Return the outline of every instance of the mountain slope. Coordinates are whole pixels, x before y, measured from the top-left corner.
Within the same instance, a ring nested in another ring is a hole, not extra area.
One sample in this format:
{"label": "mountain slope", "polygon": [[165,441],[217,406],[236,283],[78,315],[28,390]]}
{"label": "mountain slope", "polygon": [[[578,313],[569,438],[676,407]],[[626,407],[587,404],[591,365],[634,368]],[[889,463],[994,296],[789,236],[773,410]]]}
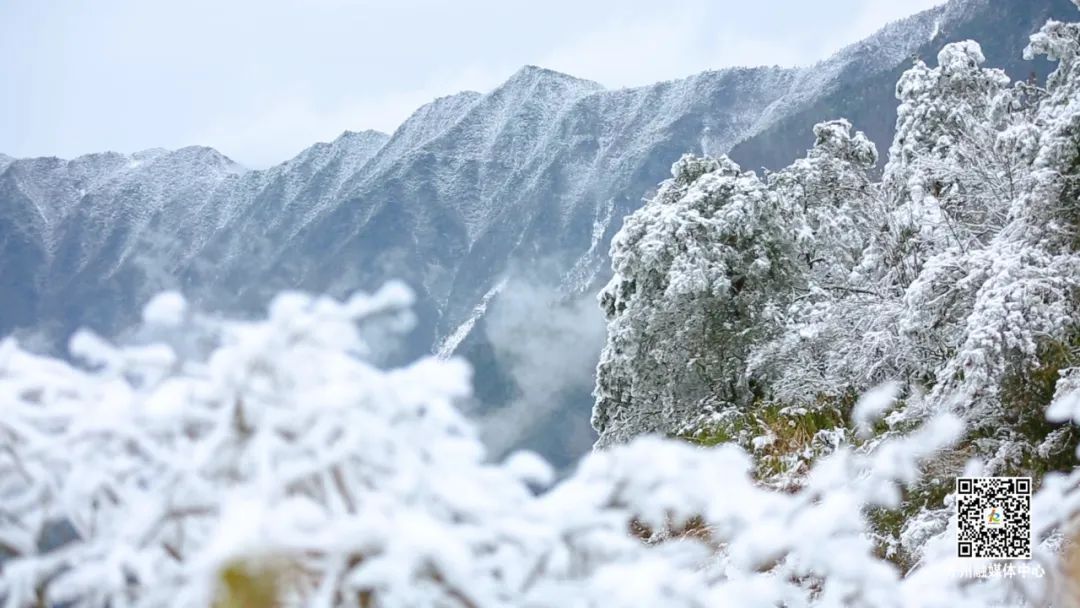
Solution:
{"label": "mountain slope", "polygon": [[271,293],[294,288],[342,294],[400,276],[418,289],[418,327],[406,347],[411,353],[430,352],[451,337],[464,353],[483,352],[484,334],[477,312],[510,270],[550,269],[567,295],[593,289],[608,278],[608,244],[625,215],[637,209],[683,152],[729,153],[746,167],[777,167],[802,154],[812,140],[810,125],[822,119],[847,116],[883,150],[892,137],[896,102],[889,92],[912,56],[931,56],[946,42],[968,37],[982,40],[989,61],[1020,75],[1046,66],[1019,59],[1028,34],[1047,17],[1072,18],[1075,11],[1067,0],[957,0],[894,24],[817,65],[804,68],[731,68],[633,89],[605,90],[598,84],[537,67],[525,67],[489,94],[466,92],[438,99],[418,110],[392,134],[347,132],[334,142],[312,146],[293,159],[264,171],[248,171],[211,149],[153,150],[131,155],[104,153],[63,161],[58,159],[0,160],[0,333],[35,327],[55,342],[82,324],[113,334],[135,319],[139,304],[163,288],[181,288],[197,305],[243,312],[260,308]]}
{"label": "mountain slope", "polygon": [[862,130],[884,151],[893,135],[897,102],[894,92],[896,81],[915,57],[932,62],[940,48],[951,41],[978,39],[989,64],[1003,69],[1015,79],[1025,79],[1031,74],[1042,80],[1054,66],[1042,57],[1032,61],[1023,60],[1021,52],[1028,42],[1028,36],[1049,19],[1071,20],[1076,12],[1070,0],[1038,0],[1031,2],[1014,2],[998,0],[955,0],[939,7],[891,24],[873,37],[848,47],[833,57],[806,70],[809,79],[816,73],[830,75],[816,95],[782,103],[785,111],[772,113],[759,132],[734,146],[729,155],[745,167],[779,169],[802,156],[809,144],[808,125],[844,116]]}

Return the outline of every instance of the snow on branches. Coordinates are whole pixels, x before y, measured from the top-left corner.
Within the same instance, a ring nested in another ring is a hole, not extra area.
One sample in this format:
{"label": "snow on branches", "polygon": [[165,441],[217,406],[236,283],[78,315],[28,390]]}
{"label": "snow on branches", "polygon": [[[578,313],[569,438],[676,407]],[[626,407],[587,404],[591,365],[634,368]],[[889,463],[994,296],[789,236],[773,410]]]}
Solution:
{"label": "snow on branches", "polygon": [[[866,533],[866,508],[896,506],[902,489],[917,480],[920,462],[959,437],[960,421],[948,415],[867,455],[841,450],[816,465],[797,494],[767,490],[752,480],[750,458],[733,444],[707,450],[684,442],[650,437],[588,456],[571,476],[553,486],[550,468],[534,456],[518,453],[502,463],[487,462],[474,430],[452,405],[468,392],[468,371],[461,362],[424,359],[401,368],[381,369],[368,362],[364,326],[400,327],[407,319],[408,291],[392,284],[372,296],[358,295],[343,302],[293,293],[278,296],[263,322],[220,321],[193,314],[176,294],[161,295],[147,307],[144,319],[161,341],[121,347],[84,332],[71,340],[80,366],[26,353],[9,339],[0,349],[0,542],[6,556],[0,568],[0,597],[6,605],[156,606],[643,606],[821,605],[826,606],[974,606],[1026,592],[1003,584],[975,584],[931,570],[955,566],[948,560],[927,565],[927,574],[902,579],[894,565],[877,557]],[[71,538],[55,547],[41,540],[60,521],[71,526]]]}
{"label": "snow on branches", "polygon": [[[974,40],[945,45],[934,68],[918,61],[899,79],[897,127],[880,183],[869,176],[877,157],[870,143],[844,120],[816,125],[814,146],[804,158],[762,180],[726,159],[684,157],[654,199],[630,217],[612,243],[614,277],[600,297],[609,321],[609,338],[598,368],[594,422],[604,446],[657,430],[707,443],[735,441],[758,456],[758,474],[768,483],[797,486],[810,461],[843,445],[871,450],[875,441],[903,434],[926,419],[948,411],[964,419],[968,429],[956,450],[933,463],[939,480],[960,474],[972,455],[986,474],[1042,475],[1070,468],[1080,433],[1064,423],[1072,406],[1058,405],[1051,422],[1044,415],[1054,396],[1076,380],[1080,362],[1080,80],[1080,25],[1050,21],[1032,39],[1026,55],[1044,54],[1060,63],[1043,89],[1032,82],[1012,83],[1002,70],[985,68],[982,50]],[[945,530],[947,489],[923,486],[905,507],[907,520],[888,533],[916,562],[930,538]],[[858,395],[887,382],[897,382],[895,411],[873,428],[851,417]]]}

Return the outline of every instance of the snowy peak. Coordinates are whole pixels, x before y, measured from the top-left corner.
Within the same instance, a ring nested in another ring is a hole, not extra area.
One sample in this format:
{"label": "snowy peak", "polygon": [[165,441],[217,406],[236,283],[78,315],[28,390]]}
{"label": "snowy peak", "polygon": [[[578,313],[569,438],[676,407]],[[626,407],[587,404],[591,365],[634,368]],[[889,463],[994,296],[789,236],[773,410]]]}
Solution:
{"label": "snowy peak", "polygon": [[728,150],[728,154],[743,167],[780,169],[803,155],[813,139],[808,136],[808,126],[843,116],[870,137],[883,150],[891,140],[895,125],[895,83],[916,58],[933,64],[933,59],[945,44],[969,39],[980,40],[989,66],[1001,68],[1015,79],[1022,79],[1033,73],[1044,77],[1055,67],[1045,60],[1027,61],[1022,56],[1030,35],[1049,19],[1073,20],[1077,9],[1070,0],[952,0],[947,3],[889,24],[869,37],[846,47],[833,56],[812,66],[796,69],[790,88],[771,103],[742,141]]}
{"label": "snowy peak", "polygon": [[545,129],[554,125],[560,116],[580,98],[603,89],[599,84],[535,66],[524,66],[501,85],[478,100],[452,129],[448,130],[433,146],[440,149],[453,150],[456,155],[508,166],[519,165],[546,133]]}
{"label": "snowy peak", "polygon": [[438,98],[422,106],[412,113],[394,132],[374,156],[368,166],[345,187],[346,192],[351,189],[365,178],[379,174],[410,153],[441,135],[458,122],[476,103],[483,95],[472,91],[466,91],[457,94]]}
{"label": "snowy peak", "polygon": [[506,81],[486,96],[485,100],[504,100],[510,102],[526,102],[539,105],[557,104],[599,91],[604,90],[603,86],[595,82],[578,78],[548,69],[527,65],[517,71]]}
{"label": "snowy peak", "polygon": [[[918,50],[932,40],[940,31],[939,26],[945,18],[946,6],[939,6],[889,24],[869,37],[845,47],[833,55],[812,65],[788,70],[792,76],[790,88],[768,106],[758,119],[755,130],[764,131],[779,120],[801,110],[851,81],[864,80],[878,74],[887,73],[907,64],[918,54]],[[953,2],[954,7],[964,2],[970,4],[972,0]],[[889,120],[893,117],[890,107]]]}
{"label": "snowy peak", "polygon": [[454,124],[475,105],[482,95],[473,91],[466,91],[457,94],[441,97],[417,109],[393,134],[387,148],[412,149],[443,133]]}
{"label": "snowy peak", "polygon": [[343,144],[356,145],[375,145],[383,143],[389,138],[389,135],[380,131],[368,129],[369,130],[357,131],[345,130],[339,137],[334,140],[335,145]]}
{"label": "snowy peak", "polygon": [[567,87],[576,87],[586,89],[591,91],[604,89],[602,85],[596,82],[580,78],[561,72],[533,65],[525,65],[512,75],[498,88],[531,87],[543,83],[558,84]]}
{"label": "snowy peak", "polygon": [[285,173],[296,168],[307,166],[311,168],[311,172],[317,171],[330,162],[337,160],[348,166],[352,170],[356,170],[374,156],[388,142],[389,136],[382,132],[371,130],[356,132],[347,130],[331,142],[319,142],[304,150],[295,157],[268,170],[267,174]]}
{"label": "snowy peak", "polygon": [[169,150],[162,148],[152,148],[136,152],[131,155],[132,160],[138,163],[143,163],[152,161],[171,152]]}
{"label": "snowy peak", "polygon": [[214,173],[238,174],[247,172],[247,169],[213,148],[205,146],[189,146],[159,154],[152,154],[142,157],[148,160],[148,164],[181,168],[194,168]]}
{"label": "snowy peak", "polygon": [[42,239],[47,240],[47,231],[71,209],[77,201],[124,169],[130,163],[127,156],[112,151],[81,156],[71,160],[49,157],[10,160],[4,171],[0,172],[0,190],[30,206],[43,223],[39,229]]}
{"label": "snowy peak", "polygon": [[331,157],[347,157],[367,160],[374,156],[389,140],[390,136],[382,132],[371,130],[357,132],[347,130],[331,142],[327,143],[319,143],[309,149],[324,147]]}
{"label": "snowy peak", "polygon": [[329,145],[336,153],[371,158],[391,137],[385,133],[374,130],[366,130],[358,132],[346,130]]}

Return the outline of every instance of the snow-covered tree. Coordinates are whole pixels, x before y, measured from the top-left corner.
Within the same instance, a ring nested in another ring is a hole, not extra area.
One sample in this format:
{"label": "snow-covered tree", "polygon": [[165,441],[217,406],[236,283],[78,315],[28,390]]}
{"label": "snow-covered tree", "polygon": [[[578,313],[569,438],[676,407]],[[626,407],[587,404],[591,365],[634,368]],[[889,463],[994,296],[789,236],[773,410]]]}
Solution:
{"label": "snow-covered tree", "polygon": [[[734,445],[708,449],[652,436],[588,456],[570,477],[552,486],[551,469],[536,457],[520,452],[499,463],[486,460],[474,430],[452,405],[468,393],[467,370],[460,362],[426,359],[398,369],[380,369],[366,361],[374,346],[363,339],[404,322],[408,292],[392,285],[376,294],[340,301],[288,293],[276,299],[265,322],[223,322],[193,314],[176,294],[161,295],[145,310],[147,342],[120,347],[83,332],[71,342],[80,365],[28,354],[9,339],[0,346],[0,544],[6,555],[0,567],[0,600],[7,606],[283,606],[613,607],[661,606],[981,606],[1041,598],[1046,580],[978,580],[958,578],[949,537],[931,541],[926,564],[905,576],[875,554],[867,529],[867,509],[895,507],[903,489],[918,480],[920,463],[961,436],[960,419],[945,414],[905,437],[860,450],[842,449],[815,464],[799,493],[771,491],[754,482],[749,457]],[[1048,530],[1060,525],[1076,502],[1080,476],[1055,478],[1034,502]],[[75,537],[57,548],[39,542],[50,522],[69,522]],[[858,417],[869,424],[883,409],[871,403]],[[1047,569],[1056,568],[1054,553],[1039,549]]]}
{"label": "snow-covered tree", "polygon": [[[758,356],[759,347],[780,335],[807,335],[806,314],[856,290],[847,280],[867,243],[866,232],[879,198],[869,174],[878,158],[872,142],[841,119],[815,126],[816,143],[806,157],[763,181],[726,159],[685,157],[673,167],[674,178],[664,183],[656,197],[628,219],[611,246],[615,276],[600,297],[609,321],[609,340],[598,368],[597,403],[593,418],[603,445],[643,432],[692,433],[700,413],[734,408],[744,410],[782,390],[786,372],[806,372],[792,387],[799,399],[813,400],[817,393],[826,392],[827,375],[806,349],[774,345],[771,357]],[[816,374],[821,386],[809,386],[808,378]]]}
{"label": "snow-covered tree", "polygon": [[896,131],[884,173],[885,190],[891,210],[888,220],[888,236],[892,239],[883,258],[898,287],[906,287],[918,274],[927,257],[950,246],[964,251],[976,243],[984,243],[1003,224],[1009,205],[1017,193],[1017,159],[998,143],[998,135],[1023,116],[1021,102],[1004,71],[980,67],[986,61],[978,44],[972,40],[946,45],[938,55],[938,67],[930,68],[920,61],[902,76],[896,87],[898,101]]}
{"label": "snow-covered tree", "polygon": [[750,345],[765,338],[774,328],[790,294],[795,240],[789,211],[761,179],[726,158],[700,158],[686,155],[672,167],[673,178],[663,183],[656,197],[628,218],[612,242],[611,254],[614,276],[599,298],[608,322],[608,342],[599,361],[593,422],[603,446],[645,432],[678,432],[705,398],[743,408],[755,397],[745,372]]}
{"label": "snow-covered tree", "polygon": [[865,310],[873,315],[858,322],[872,339],[845,358],[852,369],[865,368],[868,359],[875,359],[876,374],[864,379],[872,384],[885,376],[911,383],[932,384],[935,370],[955,353],[961,339],[958,330],[969,313],[975,287],[966,277],[977,263],[971,253],[984,247],[1005,224],[1009,207],[1022,188],[1023,158],[1013,147],[1001,145],[1000,136],[1027,118],[1021,97],[1001,70],[980,67],[985,60],[978,43],[967,41],[946,45],[938,55],[938,66],[932,69],[920,61],[903,75],[895,88],[899,102],[896,131],[884,172],[880,203],[861,262],[851,278],[854,285],[879,297],[866,303]]}
{"label": "snow-covered tree", "polygon": [[[1025,436],[1019,424],[1007,425],[1002,433],[1000,420],[1016,422],[1017,410],[1038,419],[1053,393],[1055,376],[1080,363],[1080,328],[1076,320],[1080,315],[1080,228],[1076,183],[1080,161],[1080,87],[1075,58],[1080,49],[1077,24],[1049,23],[1033,37],[1026,54],[1042,53],[1060,62],[1048,80],[1047,89],[1030,114],[1030,122],[1010,129],[1001,138],[1001,145],[1021,152],[1025,163],[1016,174],[1017,187],[1007,209],[1006,221],[984,247],[967,255],[968,272],[960,279],[971,293],[969,313],[962,323],[957,353],[939,369],[934,401],[947,402],[987,426],[977,430],[986,435],[985,444],[996,451],[992,464],[995,470],[1011,470],[1054,447],[1039,444],[1039,437]],[[1041,375],[1052,377],[1045,387],[1037,386]],[[914,298],[910,305],[913,312],[922,304]],[[1022,411],[1034,407],[1035,413]]]}
{"label": "snow-covered tree", "polygon": [[879,189],[870,174],[878,158],[874,146],[861,132],[853,133],[849,121],[837,120],[814,126],[815,144],[806,157],[769,177],[769,185],[793,222],[794,248],[799,254],[787,262],[792,265],[790,272],[799,279],[792,283],[793,292],[784,315],[784,330],[771,341],[756,344],[751,357],[751,374],[768,387],[767,397],[791,403],[798,400],[811,401],[820,395],[845,390],[849,383],[835,374],[838,348],[851,341],[853,326],[839,322],[841,318],[850,318],[839,309],[847,303],[856,302],[856,306],[867,307],[877,294],[860,282],[851,280],[852,273],[861,260],[874,219],[881,216]]}
{"label": "snow-covered tree", "polygon": [[795,235],[802,263],[813,276],[812,282],[818,287],[827,290],[839,287],[857,263],[865,246],[877,192],[870,174],[878,158],[874,144],[861,132],[853,132],[850,122],[842,119],[814,125],[815,144],[804,159],[800,159],[784,170],[770,175],[768,183],[779,199],[779,203],[796,222]]}
{"label": "snow-covered tree", "polygon": [[[708,229],[682,233],[665,228],[698,222],[694,184],[666,189],[631,219],[611,250],[616,276],[604,297],[610,333],[597,391],[597,427],[605,434],[614,409],[624,421],[621,439],[642,431],[685,432],[704,443],[735,441],[756,453],[762,478],[796,488],[811,461],[842,446],[899,435],[931,416],[950,411],[968,421],[968,431],[954,452],[938,456],[930,466],[939,481],[960,473],[974,455],[985,473],[1041,476],[1071,466],[1077,430],[1045,420],[1045,409],[1080,367],[1080,95],[1080,25],[1051,22],[1033,37],[1028,52],[1060,61],[1043,90],[1033,83],[1012,84],[1002,71],[984,68],[980,45],[971,41],[946,45],[933,69],[919,61],[899,79],[897,131],[880,184],[871,183],[872,151],[841,121],[816,126],[816,147],[803,159],[754,186],[771,206],[754,241],[734,241]],[[728,316],[739,340],[724,339],[720,351],[737,344],[741,365],[723,366],[679,348],[712,349],[718,343],[680,333],[680,317],[688,327],[722,309],[714,299],[676,299],[665,290],[713,267],[708,264],[658,265],[645,252],[686,252],[687,233],[693,234],[693,251],[714,252],[766,242],[783,254],[770,259],[777,280],[750,285],[757,316]],[[905,504],[905,517],[890,524],[891,545],[910,566],[924,550],[926,539],[946,528],[948,489],[939,483],[916,487]],[[869,440],[856,437],[850,412],[857,395],[885,381],[897,381],[897,409]],[[684,384],[687,361],[714,363],[704,375],[753,387],[740,402],[706,385]],[[661,289],[634,291],[641,275],[662,278]],[[685,385],[695,387],[689,398],[668,406]],[[635,384],[637,378],[650,378],[645,388]]]}

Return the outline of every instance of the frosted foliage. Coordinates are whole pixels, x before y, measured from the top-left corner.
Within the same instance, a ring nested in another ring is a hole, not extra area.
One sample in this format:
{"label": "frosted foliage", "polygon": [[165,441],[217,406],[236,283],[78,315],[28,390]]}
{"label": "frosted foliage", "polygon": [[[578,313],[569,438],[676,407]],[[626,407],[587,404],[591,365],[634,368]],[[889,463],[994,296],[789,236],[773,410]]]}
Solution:
{"label": "frosted foliage", "polygon": [[[890,231],[870,263],[891,264],[884,287],[905,290],[895,323],[900,329],[899,347],[923,354],[924,363],[896,369],[898,375],[934,384],[938,398],[985,413],[999,407],[998,388],[1008,372],[1038,360],[1039,337],[1062,339],[1075,305],[1076,258],[1071,247],[1062,247],[1077,227],[1064,225],[1055,209],[1062,195],[1047,186],[1072,170],[1068,163],[1056,158],[1053,169],[1039,161],[1039,156],[1075,136],[1062,132],[1055,138],[1045,126],[1053,108],[1052,98],[1024,84],[1009,88],[999,71],[977,68],[982,56],[976,44],[970,42],[947,46],[940,55],[941,67],[934,71],[918,65],[906,74],[897,89],[902,102],[896,141],[886,174],[887,195],[900,206],[886,218]],[[1068,67],[1063,64],[1051,79],[1056,82]]]}
{"label": "frosted foliage", "polygon": [[166,292],[158,295],[149,302],[144,309],[143,322],[149,325],[176,326],[182,322],[186,309],[186,303],[181,295],[176,292]]}
{"label": "frosted foliage", "polygon": [[[672,167],[673,178],[662,185],[657,197],[627,219],[611,245],[611,258],[615,275],[599,297],[609,323],[609,337],[598,367],[597,404],[592,422],[601,433],[601,444],[626,437],[626,431],[676,430],[672,427],[689,415],[686,408],[707,395],[718,394],[723,400],[736,401],[745,397],[741,366],[753,329],[768,324],[778,310],[769,286],[784,284],[790,230],[774,195],[754,173],[744,171],[725,157],[714,159],[685,156]],[[627,406],[647,402],[647,412]]]}
{"label": "frosted foliage", "polygon": [[900,387],[894,382],[886,383],[867,392],[856,402],[852,414],[852,418],[859,431],[868,435],[873,423],[881,419],[884,413],[894,405]]}
{"label": "frosted foliage", "polygon": [[[358,325],[402,326],[409,293],[394,286],[341,301],[292,293],[279,296],[262,322],[229,322],[187,315],[179,332],[200,335],[211,347],[201,354],[182,356],[168,343],[120,347],[84,332],[73,342],[81,366],[26,353],[9,339],[0,349],[0,433],[7,448],[0,455],[0,495],[4,500],[0,545],[9,556],[0,575],[0,597],[7,606],[43,605],[114,606],[280,605],[293,606],[748,606],[974,606],[1021,598],[1022,589],[938,575],[951,561],[932,562],[904,577],[873,553],[862,510],[871,506],[895,506],[902,488],[916,481],[921,461],[957,439],[962,429],[957,417],[941,416],[908,436],[859,453],[843,449],[815,465],[798,493],[767,490],[750,478],[750,458],[734,445],[706,449],[650,436],[586,458],[572,475],[551,487],[551,468],[531,454],[514,454],[505,463],[487,462],[474,430],[452,405],[468,393],[468,370],[457,360],[424,359],[397,369],[378,369],[367,363]],[[77,538],[61,547],[45,547],[40,540],[54,522],[69,522]],[[1047,500],[1075,500],[1074,487],[1061,480]]]}
{"label": "frosted foliage", "polygon": [[1064,422],[1068,421],[1080,423],[1080,368],[1071,368],[1063,371],[1061,380],[1057,383],[1054,400],[1047,410],[1047,417],[1051,420],[1057,422]]}
{"label": "frosted foliage", "polygon": [[937,60],[942,73],[950,76],[960,74],[967,70],[975,69],[986,61],[978,43],[969,40],[947,45],[938,53]]}
{"label": "frosted foliage", "polygon": [[[1045,55],[1060,62],[1043,89],[1032,83],[1011,83],[1002,71],[984,68],[981,47],[971,40],[944,46],[935,68],[918,61],[899,79],[897,127],[880,183],[871,182],[867,172],[875,157],[871,145],[845,121],[826,122],[814,128],[815,145],[807,156],[762,181],[739,172],[725,159],[684,161],[654,199],[628,219],[611,247],[615,277],[602,296],[610,334],[600,365],[594,421],[604,444],[659,430],[708,442],[735,441],[759,457],[757,473],[768,483],[799,486],[804,464],[843,445],[872,445],[946,411],[961,417],[968,427],[959,447],[930,467],[939,481],[961,474],[969,466],[983,474],[1042,475],[1067,466],[1077,433],[1064,423],[1077,420],[1077,369],[1080,365],[1080,128],[1080,25],[1050,22],[1032,37],[1027,56]],[[936,498],[909,499],[905,516],[884,547],[915,564],[946,536],[949,508]],[[732,315],[731,292],[706,290],[749,274],[727,260],[757,259],[760,247],[769,250],[768,267],[737,294],[747,309]],[[711,228],[746,200],[769,201],[751,224],[730,232]],[[890,399],[856,397],[884,384]],[[670,286],[694,285],[690,299]],[[717,182],[731,184],[730,190],[708,189]]]}
{"label": "frosted foliage", "polygon": [[843,283],[861,252],[872,189],[867,173],[877,159],[873,144],[844,120],[816,126],[817,143],[806,158],[764,181],[725,158],[683,157],[672,169],[673,178],[663,184],[655,198],[627,219],[611,245],[614,276],[599,298],[608,320],[608,342],[599,364],[593,425],[600,431],[601,446],[642,432],[661,431],[677,434],[706,402],[747,407],[756,397],[750,378],[751,347],[777,335],[786,323],[788,306],[811,306],[831,289],[844,289]]}
{"label": "frosted foliage", "polygon": [[[851,346],[867,348],[882,337],[868,327],[855,324],[833,324],[829,320],[848,306],[858,309],[872,304],[862,280],[854,275],[863,257],[869,233],[877,228],[872,221],[881,214],[877,185],[871,182],[869,173],[877,158],[876,150],[861,132],[854,132],[846,119],[815,125],[816,144],[806,157],[770,177],[770,183],[794,220],[797,256],[789,261],[795,266],[792,275],[799,277],[783,315],[783,329],[766,342],[755,345],[749,357],[751,375],[767,381],[771,392],[779,399],[798,401],[837,389],[836,350]],[[879,319],[879,315],[868,316],[866,320]],[[861,372],[870,373],[870,368],[862,368]]]}
{"label": "frosted foliage", "polygon": [[813,292],[834,290],[846,279],[864,246],[873,204],[874,187],[869,178],[869,172],[877,162],[877,150],[862,132],[853,130],[849,122],[843,119],[818,124],[814,126],[815,143],[805,159],[798,160],[785,170],[771,175],[770,184],[794,229],[796,258],[792,261],[799,264],[798,274],[804,279],[802,299],[814,299]]}
{"label": "frosted foliage", "polygon": [[[1030,120],[1039,130],[1022,130],[1039,138],[1022,146],[1033,150],[1014,175],[1018,186],[1009,204],[1006,224],[990,238],[986,246],[957,257],[968,270],[959,276],[959,282],[970,294],[961,305],[969,311],[958,334],[957,353],[943,363],[935,393],[992,420],[1001,407],[1000,388],[1010,372],[1027,373],[1043,361],[1047,345],[1068,343],[1076,328],[1078,294],[1080,290],[1080,256],[1076,255],[1080,224],[1076,211],[1077,149],[1080,121],[1075,58],[1080,42],[1076,26],[1050,22],[1033,38],[1029,52],[1048,53],[1060,59],[1059,67],[1050,78],[1047,91],[1030,112]],[[911,302],[911,311],[930,309],[926,298]],[[941,278],[938,286],[924,288],[941,293],[941,283],[953,281]],[[1013,129],[1002,136],[1007,142],[1016,135]]]}
{"label": "frosted foliage", "polygon": [[906,287],[915,280],[928,258],[951,246],[962,250],[983,244],[1005,222],[1009,204],[1018,194],[1017,176],[1022,160],[999,145],[999,134],[1017,121],[1019,100],[1003,71],[979,67],[985,60],[978,43],[967,41],[945,46],[939,54],[937,69],[918,62],[902,76],[896,88],[900,104],[897,110],[896,133],[885,169],[886,196],[890,209],[885,221],[886,230],[879,238],[880,255],[866,263],[875,266],[898,287]]}

